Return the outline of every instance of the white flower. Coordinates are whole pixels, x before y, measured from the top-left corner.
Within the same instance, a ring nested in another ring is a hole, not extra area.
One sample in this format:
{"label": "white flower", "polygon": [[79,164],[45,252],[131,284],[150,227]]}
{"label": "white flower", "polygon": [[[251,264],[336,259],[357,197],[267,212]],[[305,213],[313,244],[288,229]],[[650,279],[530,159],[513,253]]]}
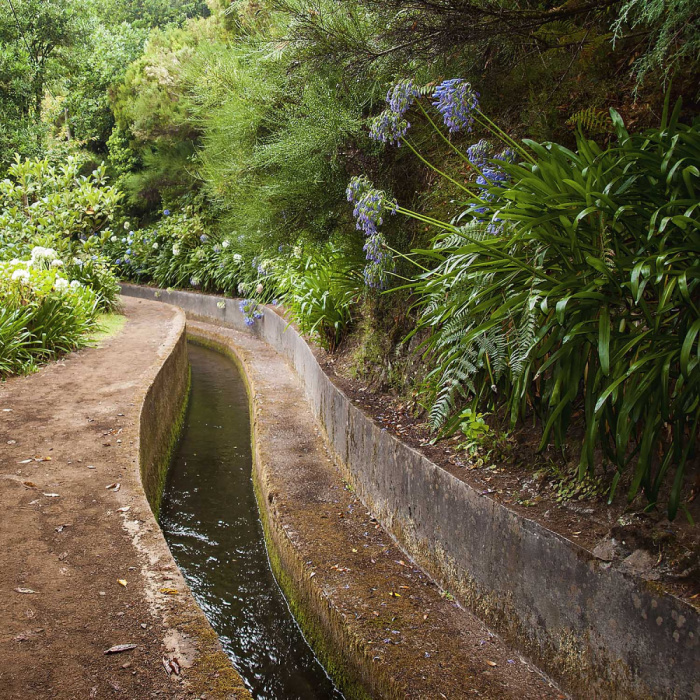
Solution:
{"label": "white flower", "polygon": [[113,235],[110,240],[113,242],[117,242],[118,239],[116,235]]}
{"label": "white flower", "polygon": [[233,258],[234,262],[238,263],[242,261],[242,255],[241,255],[237,253],[233,255]]}
{"label": "white flower", "polygon": [[24,269],[16,269],[12,274],[11,279],[14,281],[18,281],[21,283],[29,283],[30,275],[28,271]]}
{"label": "white flower", "polygon": [[126,237],[123,237],[121,240],[122,243],[126,243],[127,241]]}
{"label": "white flower", "polygon": [[124,230],[129,230],[130,228],[130,223],[127,221],[125,221],[124,224]]}
{"label": "white flower", "polygon": [[302,251],[301,247],[299,246],[295,246],[293,249],[293,253],[294,257],[298,258],[301,257]]}
{"label": "white flower", "polygon": [[44,264],[49,263],[57,258],[56,251],[50,248],[46,248],[39,246],[35,246],[31,252],[31,260],[32,264]]}
{"label": "white flower", "polygon": [[174,256],[178,255],[180,251],[179,247],[177,245],[173,245],[172,250]]}
{"label": "white flower", "polygon": [[51,262],[51,267],[54,268],[59,268],[63,266],[63,262],[59,259],[56,259]]}
{"label": "white flower", "polygon": [[239,283],[238,288],[238,293],[242,295],[246,294],[248,289],[247,285],[243,283]]}
{"label": "white flower", "polygon": [[70,283],[70,287],[74,289],[81,288],[83,285],[77,280],[72,280]]}
{"label": "white flower", "polygon": [[224,240],[222,244],[222,247],[225,249],[229,247],[230,243],[228,240]]}
{"label": "white flower", "polygon": [[256,290],[257,293],[260,294],[263,292],[263,286],[261,283],[257,285]]}
{"label": "white flower", "polygon": [[54,284],[54,288],[58,291],[64,291],[68,289],[69,285],[67,280],[61,277],[56,277]]}
{"label": "white flower", "polygon": [[84,263],[83,262],[82,260],[76,257],[74,257],[72,263],[73,261],[73,264],[79,267],[82,267]]}
{"label": "white flower", "polygon": [[156,242],[154,242],[152,246],[152,247],[154,250],[158,249],[158,243]]}

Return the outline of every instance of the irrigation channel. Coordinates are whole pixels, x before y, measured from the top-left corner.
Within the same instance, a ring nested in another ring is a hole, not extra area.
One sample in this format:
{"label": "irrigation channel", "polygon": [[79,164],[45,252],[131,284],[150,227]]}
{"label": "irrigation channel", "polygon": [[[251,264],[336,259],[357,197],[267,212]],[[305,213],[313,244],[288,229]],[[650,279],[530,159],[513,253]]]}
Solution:
{"label": "irrigation channel", "polygon": [[304,638],[271,571],[252,482],[252,457],[249,409],[244,381],[234,363],[224,355],[190,342],[188,348],[192,374],[191,395],[183,432],[171,464],[161,507],[161,525],[170,548],[196,599],[219,636],[224,648],[255,698],[275,700],[342,700],[342,695],[335,687]]}

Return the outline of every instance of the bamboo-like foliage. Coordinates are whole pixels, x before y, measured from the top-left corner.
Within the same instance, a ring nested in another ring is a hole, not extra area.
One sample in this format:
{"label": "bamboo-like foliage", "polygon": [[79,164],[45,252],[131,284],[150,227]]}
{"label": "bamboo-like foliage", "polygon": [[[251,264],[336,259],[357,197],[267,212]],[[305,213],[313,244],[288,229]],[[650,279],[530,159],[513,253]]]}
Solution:
{"label": "bamboo-like foliage", "polygon": [[436,397],[431,416],[434,427],[447,425],[461,394],[484,406],[506,405],[514,422],[533,408],[543,420],[542,445],[562,445],[576,410],[583,412],[585,427],[580,464],[581,477],[601,458],[616,468],[611,497],[621,477],[628,472],[630,500],[642,489],[651,503],[656,503],[666,479],[672,479],[668,509],[671,518],[678,512],[686,465],[697,448],[700,401],[700,128],[679,123],[680,104],[669,114],[668,104],[660,128],[630,136],[618,114],[611,110],[617,140],[604,150],[580,134],[575,152],[556,144],[525,142],[534,156],[533,163],[502,165],[511,177],[509,186],[489,188],[492,200],[469,202],[465,216],[473,221],[439,234],[430,251],[421,251],[437,260],[436,268],[421,278],[416,289],[423,301],[423,326],[433,330],[427,347],[434,353]]}

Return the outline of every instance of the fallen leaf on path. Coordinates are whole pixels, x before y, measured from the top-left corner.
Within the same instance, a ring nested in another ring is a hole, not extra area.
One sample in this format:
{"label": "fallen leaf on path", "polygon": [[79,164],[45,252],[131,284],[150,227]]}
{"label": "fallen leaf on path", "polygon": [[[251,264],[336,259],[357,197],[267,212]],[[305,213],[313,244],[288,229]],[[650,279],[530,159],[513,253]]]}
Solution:
{"label": "fallen leaf on path", "polygon": [[178,595],[179,593],[178,589],[172,588],[162,588],[161,587],[160,592],[167,595]]}
{"label": "fallen leaf on path", "polygon": [[24,487],[25,486],[32,489],[37,488],[36,484],[30,481],[27,481],[23,482]]}
{"label": "fallen leaf on path", "polygon": [[126,506],[118,509],[117,508],[117,512],[124,513],[128,512],[130,510],[130,506]]}
{"label": "fallen leaf on path", "polygon": [[486,662],[489,666],[494,667],[496,667],[498,663],[488,660]]}
{"label": "fallen leaf on path", "polygon": [[127,580],[123,579],[118,579],[117,581],[121,586],[126,587],[127,587]]}
{"label": "fallen leaf on path", "polygon": [[53,459],[49,456],[45,457],[35,457],[34,460],[36,462],[43,462],[50,461]]}
{"label": "fallen leaf on path", "polygon": [[396,598],[401,597],[401,594],[399,594],[393,591],[391,591],[389,595],[392,597]]}
{"label": "fallen leaf on path", "polygon": [[116,492],[120,490],[121,484],[119,483],[113,483],[107,486],[106,485],[106,490],[110,490]]}
{"label": "fallen leaf on path", "polygon": [[34,594],[37,592],[29,588],[23,588],[19,587],[14,589],[17,592],[23,594]]}
{"label": "fallen leaf on path", "polygon": [[17,462],[19,464],[26,464],[30,463],[34,461],[33,459],[28,459],[24,460]]}
{"label": "fallen leaf on path", "polygon": [[12,439],[10,440],[8,440],[7,443],[8,445],[12,445],[16,444],[16,440]]}
{"label": "fallen leaf on path", "polygon": [[106,655],[120,653],[128,651],[135,649],[139,645],[133,644],[120,644],[122,645],[117,645],[110,648],[104,651],[105,656]]}
{"label": "fallen leaf on path", "polygon": [[42,495],[46,497],[52,498],[56,498],[59,497],[59,494],[55,493],[43,493]]}

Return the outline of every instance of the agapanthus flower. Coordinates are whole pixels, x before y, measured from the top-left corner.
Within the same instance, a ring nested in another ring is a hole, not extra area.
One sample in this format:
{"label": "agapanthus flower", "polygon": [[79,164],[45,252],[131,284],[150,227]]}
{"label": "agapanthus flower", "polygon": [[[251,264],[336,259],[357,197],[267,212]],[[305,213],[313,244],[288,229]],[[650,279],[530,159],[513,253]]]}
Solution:
{"label": "agapanthus flower", "polygon": [[203,243],[207,241],[208,240],[208,236],[206,234],[202,234],[200,237],[200,241]]}
{"label": "agapanthus flower", "polygon": [[171,212],[169,211],[171,210],[167,209],[163,211],[164,216],[169,216]]}
{"label": "agapanthus flower", "polygon": [[495,198],[495,194],[488,189],[492,187],[502,187],[509,181],[509,177],[504,171],[497,167],[491,166],[484,166],[482,170],[483,174],[478,176],[475,183],[482,188],[481,197],[482,200],[491,201]]}
{"label": "agapanthus flower", "polygon": [[257,301],[250,299],[243,299],[239,304],[239,310],[244,316],[244,321],[248,326],[252,326],[256,319],[261,319],[263,315],[258,305]]}
{"label": "agapanthus flower", "polygon": [[156,242],[155,241],[152,245],[152,248],[155,250],[157,250],[159,246],[160,245]]}
{"label": "agapanthus flower", "polygon": [[30,277],[30,273],[25,269],[17,269],[12,273],[11,278],[12,281],[16,281],[21,284],[25,284],[29,283]]}
{"label": "agapanthus flower", "polygon": [[226,240],[224,240],[222,244],[222,247],[225,249],[229,247],[230,243],[230,241]]}
{"label": "agapanthus flower", "polygon": [[234,262],[239,263],[243,260],[242,255],[238,253],[233,254],[233,258]]}
{"label": "agapanthus flower", "polygon": [[47,248],[40,246],[35,246],[31,252],[31,262],[34,264],[49,264],[58,257],[55,250],[51,248]]}
{"label": "agapanthus flower", "polygon": [[409,110],[416,98],[420,93],[412,79],[405,79],[400,81],[388,91],[386,100],[390,107],[391,111],[399,115],[403,115]]}
{"label": "agapanthus flower", "polygon": [[76,280],[72,280],[70,283],[70,287],[73,289],[77,289],[82,287],[83,286],[80,281]]}
{"label": "agapanthus flower", "polygon": [[264,289],[264,288],[262,284],[258,284],[256,287],[256,293],[261,295]]}
{"label": "agapanthus flower", "polygon": [[54,282],[54,288],[60,292],[65,291],[69,288],[69,284],[67,280],[61,277],[57,276]]}
{"label": "agapanthus flower", "polygon": [[498,154],[493,157],[496,159],[508,163],[514,163],[516,159],[516,154],[513,149],[508,147]]}
{"label": "agapanthus flower", "polygon": [[219,244],[215,244],[213,247],[214,252],[218,253],[221,251],[221,247]]}
{"label": "agapanthus flower", "polygon": [[467,156],[470,162],[480,168],[486,163],[489,156],[489,153],[491,146],[490,142],[485,139],[481,139],[481,140],[467,148]]}
{"label": "agapanthus flower", "polygon": [[130,228],[130,223],[127,221],[125,221],[123,225],[124,230],[127,230],[127,232]]}
{"label": "agapanthus flower", "polygon": [[362,230],[366,235],[371,236],[376,234],[379,226],[383,224],[383,215],[386,210],[396,213],[396,204],[388,200],[383,192],[375,188],[363,177],[354,177],[347,188],[348,200],[355,203],[353,214],[356,220],[356,226],[358,230]]}
{"label": "agapanthus flower", "polygon": [[463,79],[453,79],[442,82],[436,89],[433,95],[433,104],[442,115],[445,124],[451,133],[462,130],[471,131],[479,103],[479,93],[473,90],[470,83]]}
{"label": "agapanthus flower", "polygon": [[200,280],[196,277],[191,277],[190,280],[190,285],[193,287],[198,287],[200,283]]}
{"label": "agapanthus flower", "polygon": [[180,250],[180,249],[177,245],[173,245],[172,250],[173,255],[176,256],[179,254]]}
{"label": "agapanthus flower", "polygon": [[51,262],[51,267],[54,268],[59,268],[63,266],[64,265],[63,261],[59,259],[56,259]]}
{"label": "agapanthus flower", "polygon": [[407,132],[411,125],[402,115],[391,110],[387,109],[377,116],[370,120],[370,128],[369,135],[371,139],[385,143],[400,145],[400,140]]}

